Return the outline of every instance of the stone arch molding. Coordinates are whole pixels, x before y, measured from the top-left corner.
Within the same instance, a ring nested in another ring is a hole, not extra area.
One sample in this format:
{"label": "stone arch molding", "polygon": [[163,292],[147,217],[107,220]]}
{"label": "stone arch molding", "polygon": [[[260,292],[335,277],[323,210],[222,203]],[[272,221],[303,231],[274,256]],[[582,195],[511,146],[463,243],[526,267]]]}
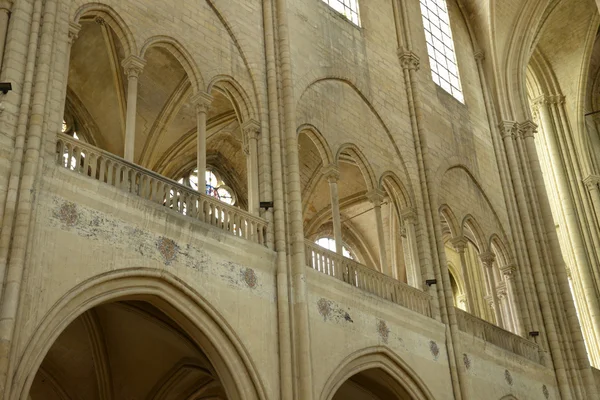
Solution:
{"label": "stone arch molding", "polygon": [[[394,125],[391,121],[385,122],[382,115],[378,110],[385,109],[385,104],[375,96],[369,93],[368,86],[361,81],[351,78],[338,68],[331,67],[325,68],[315,69],[303,76],[295,86],[295,101],[297,108],[301,104],[303,96],[314,86],[323,82],[338,82],[348,86],[364,103],[378,122],[384,134],[388,139],[399,164],[399,169],[400,177],[405,184],[410,197],[414,196],[413,184],[404,158],[405,154],[402,153],[398,144],[388,126]],[[377,187],[375,179],[372,188]]]}
{"label": "stone arch molding", "polygon": [[150,302],[175,321],[208,356],[225,388],[228,398],[235,400],[266,400],[265,388],[260,379],[256,368],[242,342],[220,314],[201,296],[177,277],[165,271],[143,268],[131,268],[108,272],[95,276],[74,287],[54,304],[44,317],[27,343],[23,355],[16,368],[11,391],[8,398],[16,400],[26,400],[35,376],[43,360],[53,344],[66,327],[84,312],[104,303],[132,299],[141,300]]}
{"label": "stone arch molding", "polygon": [[191,83],[194,93],[198,93],[201,89],[205,87],[203,79],[199,69],[193,59],[192,55],[175,39],[168,36],[158,35],[147,39],[140,51],[139,57],[145,60],[145,55],[148,50],[153,47],[158,47],[166,49],[168,51],[177,59],[184,69]]}
{"label": "stone arch molding", "polygon": [[131,55],[135,55],[138,53],[137,49],[137,45],[133,34],[125,22],[114,9],[107,5],[99,3],[88,3],[79,7],[75,12],[73,19],[74,24],[79,24],[82,17],[89,16],[96,16],[102,18],[111,28],[115,32],[123,47],[125,58]]}
{"label": "stone arch molding", "polygon": [[248,93],[240,82],[239,82],[232,76],[220,74],[213,77],[207,86],[207,93],[211,93],[213,89],[221,90],[230,100],[232,102],[237,115],[242,124],[251,120],[259,121],[259,119],[252,101]]}
{"label": "stone arch molding", "polygon": [[434,400],[434,397],[425,384],[414,370],[404,361],[386,347],[382,346],[374,346],[357,351],[345,358],[342,362],[330,376],[326,382],[318,400],[331,400],[343,383],[356,374],[371,369],[379,368],[385,372],[415,400]]}

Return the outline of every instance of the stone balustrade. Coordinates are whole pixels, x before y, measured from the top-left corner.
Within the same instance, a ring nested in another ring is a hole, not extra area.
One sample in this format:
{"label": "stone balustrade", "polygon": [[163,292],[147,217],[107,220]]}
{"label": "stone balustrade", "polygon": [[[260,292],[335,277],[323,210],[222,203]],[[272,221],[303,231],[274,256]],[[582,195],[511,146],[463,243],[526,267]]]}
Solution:
{"label": "stone balustrade", "polygon": [[356,287],[431,318],[430,298],[429,294],[376,271],[348,258],[326,249],[309,241],[305,241],[306,265],[313,269],[336,278]]}
{"label": "stone balustrade", "polygon": [[462,310],[456,308],[456,313],[458,326],[461,331],[470,334],[487,342],[537,363],[541,363],[538,346],[537,344],[522,337],[514,334],[499,327]]}
{"label": "stone balustrade", "polygon": [[58,164],[65,168],[167,207],[188,217],[194,218],[239,237],[266,246],[266,236],[267,224],[265,220],[240,209],[224,203],[217,199],[194,190],[135,164],[128,162],[121,158],[64,134],[60,133],[57,140],[56,159]]}

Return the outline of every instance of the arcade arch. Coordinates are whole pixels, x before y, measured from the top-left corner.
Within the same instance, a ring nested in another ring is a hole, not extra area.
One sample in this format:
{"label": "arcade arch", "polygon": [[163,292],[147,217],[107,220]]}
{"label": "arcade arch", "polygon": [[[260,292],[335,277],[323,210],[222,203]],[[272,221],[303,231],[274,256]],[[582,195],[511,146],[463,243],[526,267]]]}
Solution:
{"label": "arcade arch", "polygon": [[220,315],[199,295],[168,272],[142,269],[124,269],[92,278],[74,288],[53,306],[41,322],[28,344],[17,368],[10,398],[27,399],[30,392],[33,399],[51,399],[60,394],[74,394],[73,398],[101,398],[110,391],[120,398],[132,397],[162,399],[178,398],[255,399],[265,399],[264,389],[244,348]]}

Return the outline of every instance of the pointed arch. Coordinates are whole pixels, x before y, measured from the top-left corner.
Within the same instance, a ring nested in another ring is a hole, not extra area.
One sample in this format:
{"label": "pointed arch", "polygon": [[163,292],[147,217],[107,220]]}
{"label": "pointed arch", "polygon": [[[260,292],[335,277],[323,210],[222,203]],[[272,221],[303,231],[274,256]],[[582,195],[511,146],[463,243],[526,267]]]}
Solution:
{"label": "pointed arch", "polygon": [[168,51],[177,59],[184,69],[191,83],[193,89],[193,93],[198,93],[205,87],[203,79],[199,69],[193,60],[193,58],[189,52],[175,39],[168,36],[161,35],[157,35],[146,40],[140,51],[139,56],[144,60],[146,53],[150,48],[155,47],[163,48]]}
{"label": "pointed arch", "polygon": [[78,8],[74,15],[73,20],[74,23],[79,24],[82,18],[89,17],[100,17],[107,23],[114,32],[121,43],[123,47],[125,57],[137,54],[137,44],[131,31],[124,21],[114,9],[107,5],[99,3],[89,3]]}
{"label": "pointed arch", "polygon": [[457,237],[461,236],[462,230],[454,213],[448,205],[444,204],[439,207],[439,212],[448,225],[452,237]]}
{"label": "pointed arch", "polygon": [[413,205],[409,192],[395,173],[391,171],[385,171],[382,175],[379,181],[379,187],[387,191],[395,200],[399,214],[402,209],[412,207]]}
{"label": "pointed arch", "polygon": [[241,124],[252,119],[259,121],[256,110],[247,92],[239,82],[231,76],[222,74],[213,77],[207,86],[206,91],[209,93],[215,90],[222,92],[232,103]]}
{"label": "pointed arch", "polygon": [[[484,253],[488,250],[484,232],[480,225],[477,221],[471,214],[467,214],[463,219],[461,226],[463,234],[468,237],[467,233],[471,233],[476,246],[480,254]],[[466,231],[468,228],[468,232]]]}
{"label": "pointed arch", "polygon": [[34,378],[44,358],[60,334],[78,317],[86,311],[105,303],[123,300],[142,300],[150,303],[168,316],[186,332],[207,355],[227,391],[228,398],[239,400],[243,399],[260,400],[266,399],[265,389],[258,376],[257,369],[234,330],[217,311],[198,293],[178,278],[166,271],[147,268],[126,268],[101,274],[87,280],[74,287],[55,303],[42,320],[26,345],[23,356],[16,367],[12,392],[9,397],[15,399],[26,400]]}
{"label": "pointed arch", "polygon": [[304,133],[309,137],[316,147],[322,160],[323,166],[327,166],[335,163],[333,154],[329,145],[327,141],[319,130],[314,126],[310,124],[304,124],[299,126],[297,130],[297,134]]}
{"label": "pointed arch", "polygon": [[407,363],[386,347],[382,346],[375,346],[356,351],[345,358],[327,380],[319,398],[321,400],[331,400],[341,385],[353,376],[361,372],[372,369],[380,369],[387,373],[399,387],[410,395],[413,400],[434,400],[433,395],[418,375]]}
{"label": "pointed arch", "polygon": [[494,251],[497,257],[499,267],[511,265],[513,262],[513,258],[509,250],[503,241],[497,233],[493,233],[490,238],[488,244],[490,250]]}
{"label": "pointed arch", "polygon": [[346,161],[354,161],[362,173],[368,192],[378,187],[374,172],[370,164],[364,154],[356,145],[349,143],[345,143],[340,146],[335,157],[335,163],[338,164],[343,157],[347,156],[350,160],[346,159]]}

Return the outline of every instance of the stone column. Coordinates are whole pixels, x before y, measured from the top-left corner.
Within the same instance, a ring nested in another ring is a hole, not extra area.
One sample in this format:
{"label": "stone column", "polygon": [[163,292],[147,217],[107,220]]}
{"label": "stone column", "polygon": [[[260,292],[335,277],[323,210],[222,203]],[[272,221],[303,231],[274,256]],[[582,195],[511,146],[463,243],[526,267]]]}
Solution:
{"label": "stone column", "polygon": [[[242,128],[244,153],[245,152],[247,159],[247,174],[248,196],[248,211],[255,215],[259,216],[259,182],[258,159],[258,138],[260,131],[260,126],[258,122],[254,120],[250,120],[244,124]],[[198,139],[198,149],[200,155],[200,147],[202,144]],[[206,155],[204,151],[204,160],[206,159]],[[204,117],[204,123],[206,123],[206,119]]]}
{"label": "stone column", "polygon": [[498,299],[500,303],[500,307],[503,313],[504,317],[504,329],[514,332],[514,327],[512,311],[507,291],[507,286],[505,282],[500,282],[497,286],[496,291],[497,289]]}
{"label": "stone column", "polygon": [[379,247],[380,259],[380,268],[381,272],[389,276],[391,276],[387,259],[384,230],[383,226],[383,222],[381,210],[381,205],[383,201],[384,194],[380,189],[376,189],[367,194],[367,197],[372,204],[375,215]]}
{"label": "stone column", "polygon": [[455,250],[459,253],[461,265],[461,272],[465,288],[465,291],[467,307],[466,306],[467,311],[474,314],[475,306],[473,295],[473,289],[471,284],[466,261],[465,252],[468,241],[464,236],[461,236],[452,238],[450,242]]}
{"label": "stone column", "polygon": [[62,95],[62,101],[60,111],[60,115],[64,116],[66,100],[68,81],[69,72],[70,66],[70,57],[72,46],[78,36],[79,32],[81,28],[81,25],[70,21],[68,35],[68,40],[65,59],[64,70],[64,83]]}
{"label": "stone column", "polygon": [[504,327],[502,315],[500,307],[498,295],[496,281],[493,269],[495,260],[495,256],[494,253],[488,251],[488,252],[480,254],[480,258],[485,268],[485,271],[488,277],[489,282],[490,286],[490,295],[492,296],[493,308],[496,315],[496,322],[499,327]]}
{"label": "stone column", "polygon": [[146,62],[141,58],[130,54],[122,63],[128,80],[127,101],[126,126],[124,152],[124,160],[134,163],[135,139],[135,128],[137,112],[137,102],[138,80],[139,76],[143,70]]}
{"label": "stone column", "polygon": [[515,283],[516,267],[513,265],[509,265],[501,268],[501,273],[504,275],[506,283],[506,292],[507,298],[513,317],[514,324],[516,332],[521,336],[525,337],[526,333],[524,328],[524,324],[521,318],[517,301]]}
{"label": "stone column", "polygon": [[583,181],[587,188],[590,194],[594,208],[596,217],[596,221],[600,226],[600,193],[599,189],[600,181],[600,175],[590,175]]}
{"label": "stone column", "polygon": [[416,224],[417,218],[416,213],[413,208],[406,208],[400,211],[407,242],[407,247],[411,263],[406,265],[407,273],[407,280],[409,285],[419,289],[423,289],[423,281],[419,255],[416,234]]}
{"label": "stone column", "polygon": [[8,28],[9,18],[13,2],[10,0],[0,0],[0,66],[3,66],[3,58],[5,49],[7,32]]}
{"label": "stone column", "polygon": [[197,160],[198,182],[198,191],[204,194],[206,193],[205,183],[206,163],[206,150],[207,128],[207,115],[208,109],[213,99],[208,93],[203,92],[199,92],[192,97],[191,102],[195,105],[197,114]]}
{"label": "stone column", "polygon": [[340,175],[337,166],[333,165],[328,165],[323,171],[323,175],[327,180],[329,184],[331,204],[332,216],[333,229],[336,246],[336,251],[341,257],[343,254],[342,247],[342,232],[338,188],[337,184]]}

